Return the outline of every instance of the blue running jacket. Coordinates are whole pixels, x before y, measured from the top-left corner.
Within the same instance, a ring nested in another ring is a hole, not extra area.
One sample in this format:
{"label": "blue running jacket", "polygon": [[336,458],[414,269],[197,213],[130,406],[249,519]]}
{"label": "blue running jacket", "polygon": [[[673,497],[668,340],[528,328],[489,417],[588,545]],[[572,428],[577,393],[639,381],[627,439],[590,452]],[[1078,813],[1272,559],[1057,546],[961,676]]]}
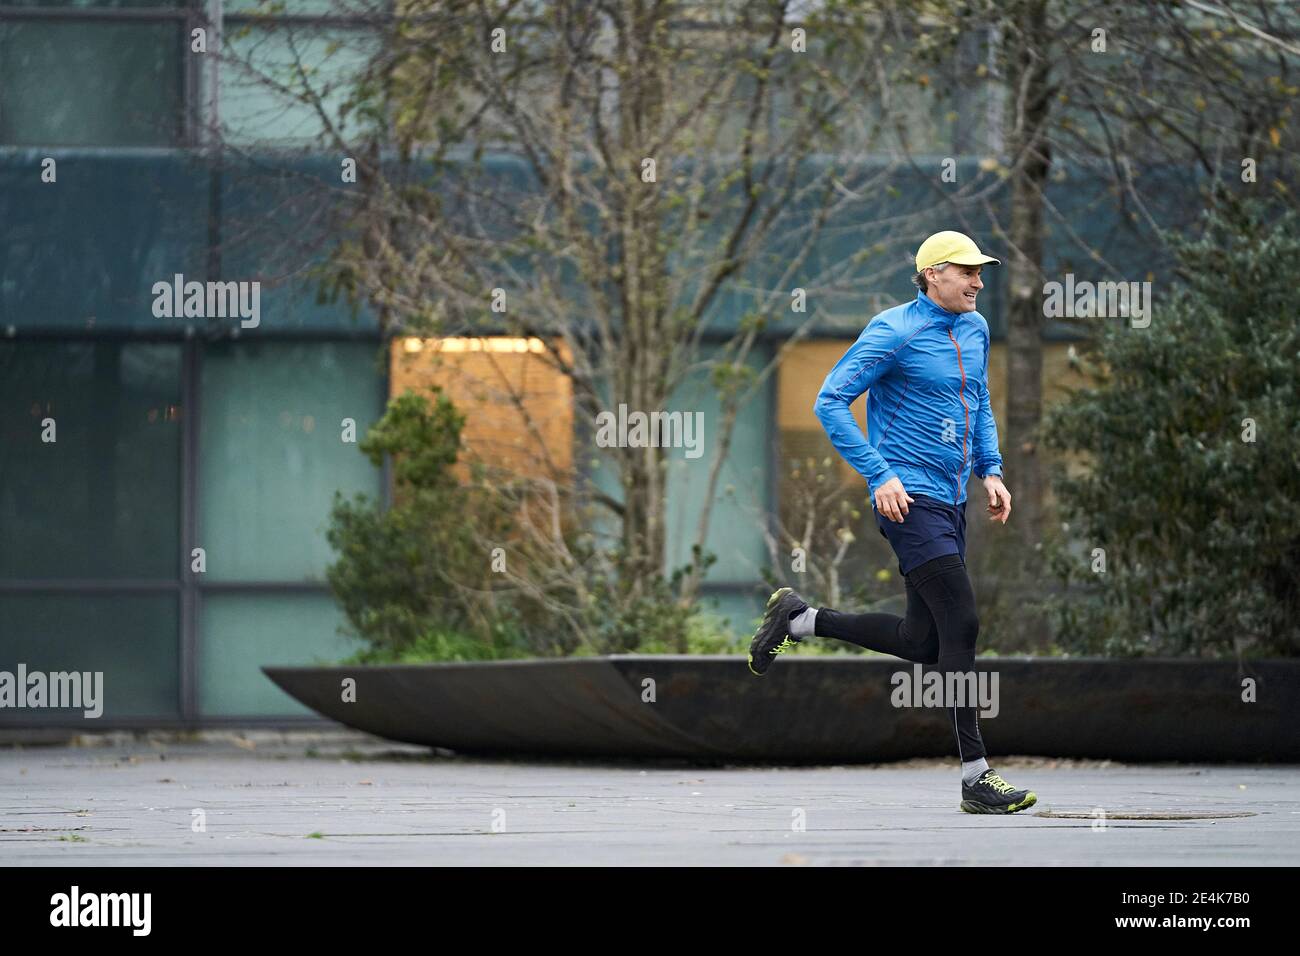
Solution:
{"label": "blue running jacket", "polygon": [[[839,454],[867,480],[873,502],[876,490],[896,476],[910,496],[921,495],[957,506],[966,501],[966,486],[973,468],[977,476],[1002,475],[1002,460],[987,385],[990,338],[987,321],[977,312],[954,314],[942,308],[921,291],[914,301],[877,314],[827,376],[813,408]],[[862,432],[850,410],[850,404],[867,391],[867,436]]]}

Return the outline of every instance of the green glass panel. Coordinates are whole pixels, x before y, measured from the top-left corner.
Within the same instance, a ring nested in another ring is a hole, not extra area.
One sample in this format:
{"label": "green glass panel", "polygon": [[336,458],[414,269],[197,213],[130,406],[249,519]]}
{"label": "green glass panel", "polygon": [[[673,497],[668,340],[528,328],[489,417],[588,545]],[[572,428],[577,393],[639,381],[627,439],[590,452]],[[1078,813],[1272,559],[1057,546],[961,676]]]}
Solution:
{"label": "green glass panel", "polygon": [[[767,512],[767,489],[770,452],[777,435],[770,408],[774,377],[754,393],[738,412],[730,447],[716,486],[705,549],[718,558],[705,579],[711,583],[749,585],[759,580],[759,572],[767,562],[763,530]],[[690,559],[708,483],[709,469],[716,453],[721,410],[716,391],[709,383],[710,371],[703,370],[688,378],[668,401],[666,411],[682,413],[680,441],[665,450],[668,476],[666,498],[666,552],[670,571],[685,565]],[[615,500],[623,501],[617,460],[612,450],[595,446],[596,422],[579,423],[579,432],[587,431],[586,456],[579,463],[595,487]],[[600,508],[591,528],[602,545],[611,546],[618,542],[619,521]],[[761,369],[770,352],[765,346],[754,349],[747,364],[755,373]],[[687,447],[687,416],[691,416],[691,437],[696,447]],[[706,358],[719,354],[715,346],[701,349]],[[605,408],[617,414],[617,405],[606,397]],[[697,414],[702,415],[702,433],[696,428]]]}
{"label": "green glass panel", "polygon": [[[774,379],[770,379],[739,409],[729,449],[717,483],[705,549],[718,557],[706,579],[712,582],[753,583],[766,559],[762,531],[766,513],[770,449],[775,437],[775,426],[770,420],[769,395]],[[669,403],[669,410],[703,414],[703,435],[697,438],[699,456],[691,458],[686,448],[668,449],[667,534],[670,568],[681,566],[690,559],[690,546],[695,537],[707,487],[709,471],[718,447],[721,410],[716,391],[708,382],[707,371],[685,381]],[[758,372],[768,356],[766,348],[752,351],[748,366]]]}
{"label": "green glass panel", "polygon": [[107,720],[134,717],[178,717],[178,597],[174,594],[27,594],[0,594],[0,670],[16,675],[20,662],[30,672],[102,672],[103,714],[97,719],[86,718],[82,710],[0,709],[0,725],[17,722],[29,723],[83,721],[90,730]]}
{"label": "green glass panel", "polygon": [[155,8],[182,9],[192,5],[202,7],[202,0],[5,0],[3,5],[20,8],[79,8],[88,9],[115,8],[151,9]]}
{"label": "green glass panel", "polygon": [[166,146],[180,139],[182,27],[177,22],[29,21],[0,21],[0,144],[52,146]]}
{"label": "green glass panel", "polygon": [[337,633],[344,618],[329,594],[205,594],[199,615],[202,637],[199,658],[199,709],[204,716],[300,716],[314,713],[285,694],[259,669],[263,666],[332,663],[355,652],[362,645]]}
{"label": "green glass panel", "polygon": [[38,183],[44,149],[0,149],[0,335],[50,330],[79,331],[89,338],[106,329],[157,330],[174,335],[189,325],[203,331],[207,322],[153,316],[153,284],[180,273],[191,279],[206,278],[210,179],[199,163],[178,151],[105,150],[58,157],[56,183]]}
{"label": "green glass panel", "polygon": [[176,578],[178,572],[181,416],[180,395],[181,346],[169,343],[0,342],[0,578]]}
{"label": "green glass panel", "polygon": [[379,332],[375,310],[362,305],[355,316],[345,295],[330,303],[319,302],[322,269],[328,270],[327,258],[344,236],[338,224],[354,214],[346,190],[338,189],[341,161],[328,153],[282,154],[271,162],[259,150],[254,157],[228,158],[221,171],[222,275],[228,279],[265,276],[293,277],[287,281],[262,284],[260,294],[262,328],[278,331],[333,328],[353,331],[364,328]]}
{"label": "green glass panel", "polygon": [[765,609],[766,596],[759,587],[746,588],[738,584],[734,589],[722,591],[710,590],[701,595],[700,603],[708,627],[731,637],[736,653],[744,653]]}
{"label": "green glass panel", "polygon": [[321,580],[333,556],[324,535],[335,491],[379,493],[380,477],[354,444],[343,441],[343,419],[353,419],[358,443],[381,412],[382,386],[376,345],[368,343],[236,343],[208,347],[202,361],[199,500],[199,544],[206,549],[206,573],[214,580]]}
{"label": "green glass panel", "polygon": [[322,110],[336,128],[347,130],[346,122],[340,115],[342,104],[351,96],[353,83],[375,51],[374,39],[364,31],[295,24],[270,27],[247,24],[227,27],[220,82],[220,103],[223,134],[230,143],[296,144],[316,141],[325,130],[312,99],[319,98]]}

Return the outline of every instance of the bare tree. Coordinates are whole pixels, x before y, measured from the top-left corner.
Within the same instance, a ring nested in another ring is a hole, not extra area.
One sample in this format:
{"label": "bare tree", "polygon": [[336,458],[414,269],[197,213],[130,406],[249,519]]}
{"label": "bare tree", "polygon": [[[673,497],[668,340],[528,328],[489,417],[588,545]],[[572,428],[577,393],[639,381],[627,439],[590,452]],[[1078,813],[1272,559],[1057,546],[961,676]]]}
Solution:
{"label": "bare tree", "polygon": [[[447,335],[504,331],[544,342],[546,360],[572,382],[579,422],[589,428],[601,412],[622,406],[647,413],[668,409],[683,384],[704,373],[718,392],[720,411],[709,446],[704,503],[692,536],[693,563],[681,579],[678,600],[690,606],[698,592],[717,490],[739,410],[769,379],[784,355],[822,317],[825,298],[869,287],[898,268],[869,252],[834,261],[813,261],[829,222],[848,220],[889,183],[890,164],[866,166],[843,145],[879,129],[880,103],[890,100],[876,67],[889,33],[868,27],[874,7],[849,5],[795,24],[785,3],[755,2],[700,7],[670,2],[475,4],[418,1],[393,16],[349,106],[349,114],[368,118],[360,141],[346,139],[321,111],[333,147],[358,158],[360,191],[349,213],[353,239],[340,244],[334,259],[338,281],[379,309],[385,321],[412,334]],[[617,520],[616,568],[629,602],[642,598],[665,569],[666,449],[647,446],[591,449],[614,459],[619,478],[617,495],[544,466],[537,477],[558,500],[594,501]],[[755,365],[756,347],[773,328],[784,334],[783,347]],[[725,296],[744,300],[739,320],[728,316]],[[514,410],[527,425],[531,409],[519,403]]]}
{"label": "bare tree", "polygon": [[[1047,230],[1117,278],[1127,263],[1110,262],[1049,199],[1049,182],[1063,156],[1109,176],[1123,220],[1148,229],[1161,218],[1156,190],[1140,173],[1144,162],[1196,163],[1203,175],[1225,176],[1245,149],[1270,162],[1285,145],[1295,57],[1286,19],[1266,4],[1163,4],[1149,12],[1125,4],[1022,0],[906,4],[885,0],[829,5],[793,18],[787,3],[561,2],[537,4],[415,0],[394,10],[346,0],[368,30],[366,64],[339,110],[295,45],[289,78],[269,82],[316,113],[328,148],[358,162],[358,182],[346,190],[345,236],[333,255],[332,282],[377,309],[386,326],[417,335],[508,333],[544,342],[546,360],[571,382],[579,428],[589,434],[599,413],[622,406],[647,413],[667,410],[684,384],[704,375],[717,390],[720,412],[709,438],[704,505],[691,536],[695,561],[680,582],[679,601],[688,606],[698,592],[717,490],[739,410],[768,382],[787,351],[826,316],[825,303],[837,296],[861,299],[899,271],[887,254],[913,246],[937,210],[991,219],[1009,250],[1008,417],[1002,427],[1003,451],[1026,545],[1041,541],[1043,484],[1036,448],[1042,407],[1041,282]],[[666,450],[650,446],[585,449],[612,462],[619,479],[612,490],[539,458],[535,498],[590,515],[591,534],[615,531],[605,543],[628,601],[637,601],[665,571]],[[875,199],[935,141],[922,127],[941,122],[953,84],[931,83],[930,60],[953,61],[972,28],[986,51],[977,71],[952,70],[955,85],[986,88],[990,99],[989,176],[940,190],[901,213],[884,214]],[[820,254],[837,229],[886,230],[891,241],[846,258]],[[543,433],[525,400],[510,403],[524,430]],[[783,344],[763,361],[757,347],[775,334]],[[1095,29],[1106,30],[1108,53],[1094,51]],[[806,313],[790,308],[797,289],[807,299]]]}

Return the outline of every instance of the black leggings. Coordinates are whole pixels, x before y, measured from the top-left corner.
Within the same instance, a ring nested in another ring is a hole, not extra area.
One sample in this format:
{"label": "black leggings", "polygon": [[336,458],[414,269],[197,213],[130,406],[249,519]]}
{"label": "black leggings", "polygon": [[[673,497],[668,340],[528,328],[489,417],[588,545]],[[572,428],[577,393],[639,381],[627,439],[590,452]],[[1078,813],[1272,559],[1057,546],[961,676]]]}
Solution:
{"label": "black leggings", "polygon": [[[815,635],[834,638],[915,662],[937,666],[941,673],[973,671],[979,626],[972,586],[962,557],[954,553],[933,559],[910,571],[905,577],[907,600],[906,617],[883,613],[848,614],[827,608],[819,609],[815,621]],[[987,756],[978,728],[977,707],[951,707],[960,759],[965,762]]]}

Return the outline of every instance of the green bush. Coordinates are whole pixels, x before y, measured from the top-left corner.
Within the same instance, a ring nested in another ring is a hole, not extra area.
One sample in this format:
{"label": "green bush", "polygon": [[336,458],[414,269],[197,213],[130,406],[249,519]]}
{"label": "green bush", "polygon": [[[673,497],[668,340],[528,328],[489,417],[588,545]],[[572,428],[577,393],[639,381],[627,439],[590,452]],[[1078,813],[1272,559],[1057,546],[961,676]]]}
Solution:
{"label": "green bush", "polygon": [[517,632],[504,627],[495,640],[487,641],[452,630],[435,630],[423,633],[410,642],[400,647],[370,645],[339,663],[345,664],[398,664],[440,661],[472,661],[495,660],[530,656],[531,651],[519,638]]}
{"label": "green bush", "polygon": [[327,537],[339,558],[328,570],[328,580],[354,634],[366,640],[373,661],[400,660],[427,652],[447,653],[451,659],[491,659],[519,649],[520,639],[510,630],[510,609],[495,599],[486,542],[503,533],[509,519],[504,507],[481,489],[461,484],[452,470],[458,458],[463,418],[448,399],[435,389],[433,403],[410,391],[396,398],[358,447],[377,468],[391,455],[394,499],[391,508],[362,494],[349,500],[336,495]]}
{"label": "green bush", "polygon": [[[590,534],[564,517],[541,532],[520,520],[536,502],[526,477],[487,473],[480,467],[456,471],[464,418],[436,387],[431,401],[410,391],[394,399],[359,447],[376,468],[391,460],[393,487],[391,507],[361,494],[351,499],[336,495],[327,537],[339,558],[328,570],[328,581],[345,614],[351,633],[367,642],[352,663],[389,663],[645,652],[684,652],[718,644],[698,617],[698,605],[678,600],[683,567],[670,580],[658,575],[632,587],[617,576],[618,555],[597,552]],[[495,573],[490,555],[499,546],[511,573]],[[550,514],[544,501],[532,514]],[[713,556],[694,556],[707,567]]]}
{"label": "green bush", "polygon": [[1154,285],[1157,306],[1147,329],[1131,328],[1127,320],[1100,325],[1084,354],[1093,367],[1092,381],[1046,415],[1042,434],[1049,449],[1078,456],[1085,467],[1075,475],[1059,465],[1053,478],[1064,526],[1049,548],[1050,561],[1064,589],[1046,604],[1061,646],[1075,653],[1217,656],[1235,653],[1294,655],[1300,648],[1300,392],[1296,385],[1300,356],[1300,233],[1294,213],[1270,223],[1257,205],[1227,205],[1209,214],[1201,237],[1173,241],[1178,257],[1178,286]]}

